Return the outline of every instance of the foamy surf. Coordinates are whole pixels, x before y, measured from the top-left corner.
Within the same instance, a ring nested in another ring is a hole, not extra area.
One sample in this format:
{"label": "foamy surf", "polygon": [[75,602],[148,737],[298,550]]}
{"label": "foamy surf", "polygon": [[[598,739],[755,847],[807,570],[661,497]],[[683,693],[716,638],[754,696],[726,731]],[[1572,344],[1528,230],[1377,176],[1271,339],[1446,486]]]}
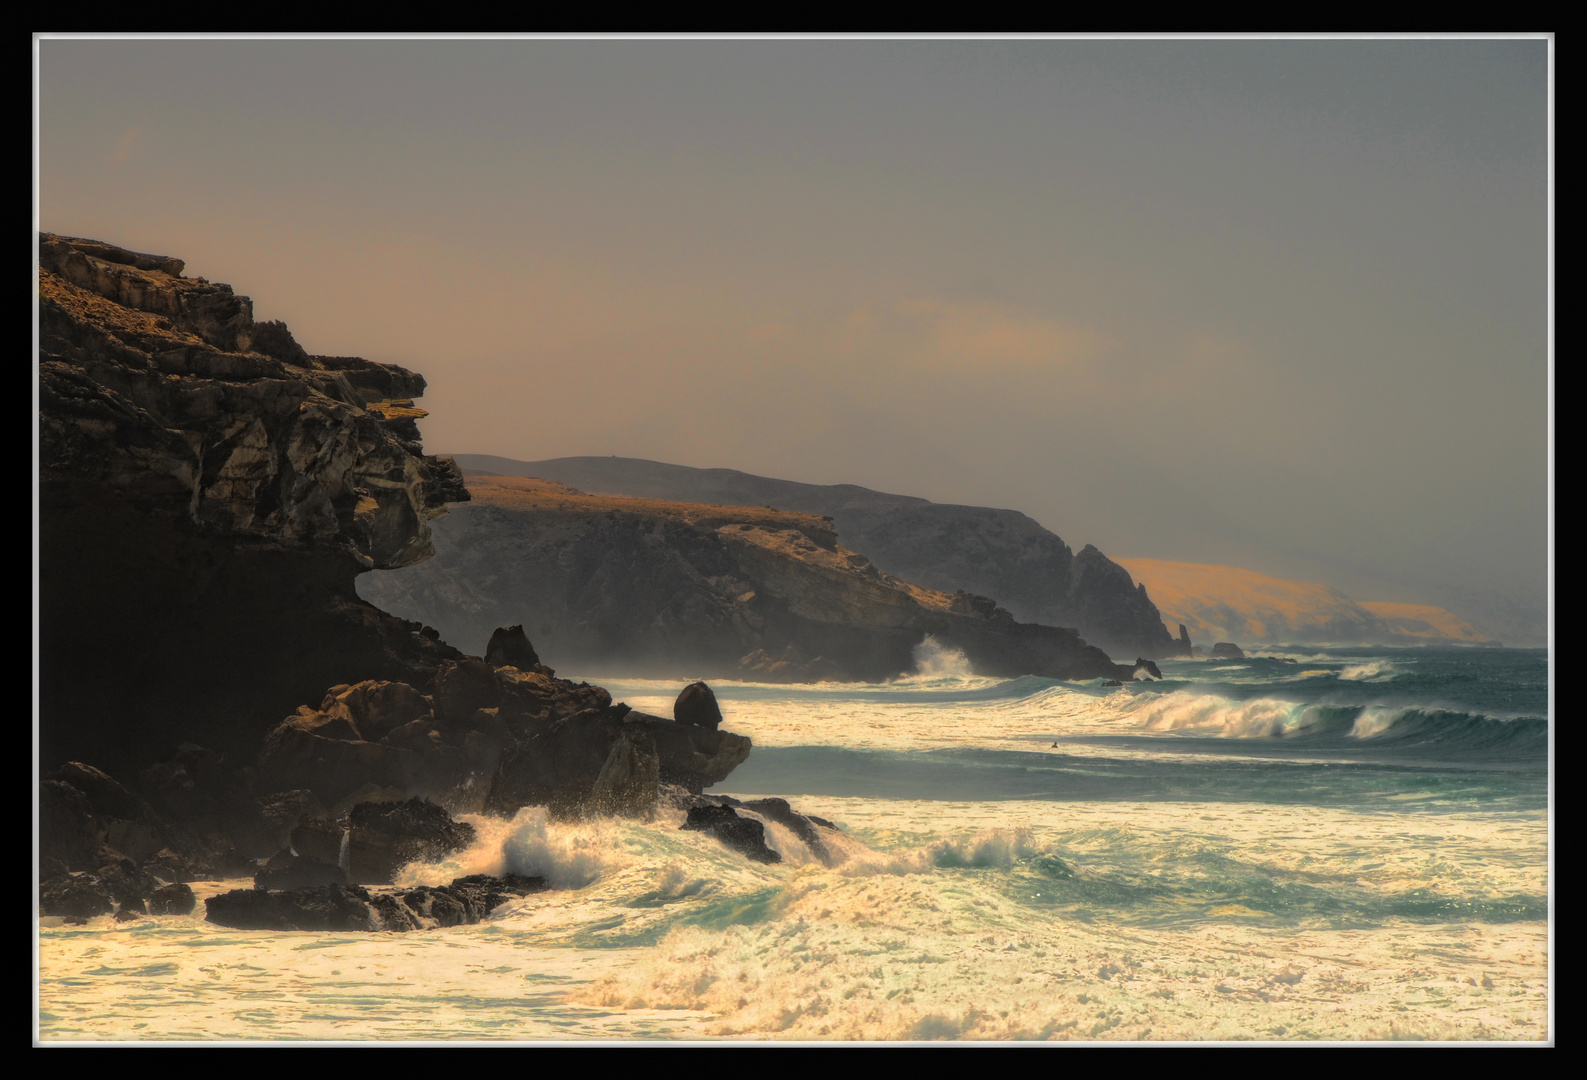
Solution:
{"label": "foamy surf", "polygon": [[[755,738],[756,751],[719,789],[742,798],[775,794],[842,827],[823,834],[824,859],[777,822],[760,817],[781,864],[753,864],[665,810],[652,820],[559,821],[532,807],[504,820],[475,815],[476,843],[442,862],[405,868],[404,884],[439,884],[473,872],[545,876],[556,888],[506,903],[480,925],[404,934],[306,934],[228,931],[192,916],[40,927],[40,1032],[43,1039],[792,1040],[873,1039],[1275,1040],[1408,1038],[1522,1040],[1548,1037],[1547,670],[1540,654],[1423,651],[1375,656],[1357,651],[1319,654],[1316,669],[1256,660],[1229,678],[1200,662],[1163,662],[1164,681],[1113,686],[979,678],[937,655],[908,679],[881,686],[714,684],[730,728]],[[617,699],[665,715],[681,683],[608,683]],[[1338,676],[1381,660],[1399,671],[1383,683]],[[245,883],[196,884],[200,897]]]}

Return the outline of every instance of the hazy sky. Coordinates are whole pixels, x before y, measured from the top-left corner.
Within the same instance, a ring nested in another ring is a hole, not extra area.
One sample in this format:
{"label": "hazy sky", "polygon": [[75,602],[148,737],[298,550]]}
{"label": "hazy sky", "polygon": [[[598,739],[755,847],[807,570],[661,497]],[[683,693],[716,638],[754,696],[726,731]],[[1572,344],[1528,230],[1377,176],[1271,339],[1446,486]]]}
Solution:
{"label": "hazy sky", "polygon": [[314,353],[352,353],[417,369],[429,379],[427,447],[521,458],[613,453],[1024,510],[1077,547],[1091,541],[1111,555],[1222,563],[1331,584],[1360,599],[1458,604],[1463,593],[1491,591],[1540,612],[1546,587],[1548,460],[1548,43],[1541,39],[1438,41],[46,41],[39,43],[39,225],[188,260],[188,273],[230,283]]}

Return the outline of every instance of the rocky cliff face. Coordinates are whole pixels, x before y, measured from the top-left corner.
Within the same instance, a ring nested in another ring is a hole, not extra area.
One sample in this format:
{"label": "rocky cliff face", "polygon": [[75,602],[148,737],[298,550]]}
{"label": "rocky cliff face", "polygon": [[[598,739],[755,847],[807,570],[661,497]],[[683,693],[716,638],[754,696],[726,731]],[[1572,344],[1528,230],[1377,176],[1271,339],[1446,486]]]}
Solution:
{"label": "rocky cliff face", "polygon": [[360,358],[309,356],[281,323],[254,323],[251,301],[223,285],[184,276],[181,260],[132,252],[103,243],[45,234],[40,241],[40,623],[42,754],[46,767],[72,757],[145,763],[187,740],[233,750],[256,746],[266,725],[349,676],[412,678],[459,654],[357,599],[352,579],[363,570],[411,565],[431,554],[428,522],[467,494],[455,464],[421,453],[412,400],[426,388],[422,376]]}
{"label": "rocky cliff face", "polygon": [[882,571],[933,590],[989,595],[1021,621],[1076,628],[1085,639],[1115,656],[1157,658],[1189,653],[1168,629],[1144,587],[1133,582],[1129,573],[1089,544],[1078,555],[1060,538],[1018,511],[944,504],[847,485],[813,485],[756,476],[728,469],[698,469],[635,459],[579,457],[530,462],[464,453],[456,458],[466,471],[545,478],[594,493],[712,504],[772,506],[785,510],[830,516],[846,547],[866,556]]}
{"label": "rocky cliff face", "polygon": [[224,286],[182,276],[182,262],[50,234],[40,239],[40,625],[41,709],[40,862],[45,912],[79,919],[110,911],[130,919],[158,900],[157,884],[211,875],[270,856],[259,890],[388,876],[396,864],[466,842],[447,811],[511,812],[541,804],[560,814],[653,814],[662,798],[692,800],[747,758],[751,742],[710,722],[638,714],[599,687],[555,678],[518,627],[501,628],[483,661],[442,643],[436,630],[391,615],[357,598],[353,579],[363,571],[411,566],[433,553],[429,522],[469,495],[453,462],[423,455],[416,424],[424,379],[392,364],[307,354],[282,323],[254,323],[250,301]]}
{"label": "rocky cliff face", "polygon": [[1136,666],[1116,664],[1072,629],[1022,624],[988,598],[921,588],[880,571],[867,557],[840,546],[830,518],[758,507],[732,507],[591,496],[559,484],[524,478],[475,476],[469,480],[475,502],[454,512],[436,532],[436,557],[419,567],[362,578],[362,594],[390,610],[431,623],[451,639],[478,648],[497,625],[522,622],[545,660],[563,668],[795,681],[826,678],[878,680],[914,669],[913,649],[929,634],[964,651],[978,672],[991,675],[1035,674],[1061,678],[1130,678]]}

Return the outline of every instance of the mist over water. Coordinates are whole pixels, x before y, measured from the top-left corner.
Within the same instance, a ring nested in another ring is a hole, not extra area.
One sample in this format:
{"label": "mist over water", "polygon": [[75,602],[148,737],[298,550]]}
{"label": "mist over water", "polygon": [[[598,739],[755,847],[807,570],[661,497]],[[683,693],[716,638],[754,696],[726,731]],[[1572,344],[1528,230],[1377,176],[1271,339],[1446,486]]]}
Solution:
{"label": "mist over water", "polygon": [[[42,929],[42,1028],[45,1038],[790,1039],[1530,1039],[1547,1037],[1547,655],[1519,650],[1275,650],[1239,661],[1164,661],[1163,680],[1120,685],[977,677],[959,655],[928,640],[917,651],[917,672],[888,684],[713,684],[729,728],[754,738],[754,753],[717,791],[748,798],[773,794],[837,824],[817,854],[779,823],[761,818],[781,864],[750,863],[664,809],[654,820],[558,821],[531,807],[506,820],[476,817],[477,843],[440,863],[406,867],[403,884],[440,884],[467,873],[539,874],[557,888],[507,903],[479,926],[401,934],[239,933],[186,917]],[[666,715],[683,681],[627,680],[585,672],[635,708]]]}

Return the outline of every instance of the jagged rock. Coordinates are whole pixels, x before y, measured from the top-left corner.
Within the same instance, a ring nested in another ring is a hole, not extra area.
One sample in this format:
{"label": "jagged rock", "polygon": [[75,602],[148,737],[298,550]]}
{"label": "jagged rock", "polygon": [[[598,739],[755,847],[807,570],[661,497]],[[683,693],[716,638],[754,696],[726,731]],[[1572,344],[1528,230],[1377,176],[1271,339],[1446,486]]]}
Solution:
{"label": "jagged rock", "polygon": [[55,859],[71,867],[86,867],[88,859],[102,841],[102,834],[87,796],[71,784],[58,780],[44,780],[39,786],[39,823],[40,851],[43,858]]}
{"label": "jagged rock", "polygon": [[471,727],[479,710],[495,708],[501,704],[504,692],[503,684],[490,664],[476,658],[444,664],[435,677],[435,691],[434,698],[436,719],[442,726]]}
{"label": "jagged rock", "polygon": [[92,874],[75,872],[63,877],[44,882],[40,889],[40,902],[42,914],[52,916],[63,916],[69,919],[87,919],[98,915],[111,913],[114,905],[110,891]]}
{"label": "jagged rock", "polygon": [[705,682],[694,682],[685,687],[674,703],[674,718],[678,723],[698,726],[716,730],[722,721],[722,715],[713,690]]}
{"label": "jagged rock", "polygon": [[765,845],[765,827],[758,821],[740,817],[731,807],[718,805],[698,805],[689,810],[687,821],[680,828],[684,830],[708,832],[727,847],[744,855],[751,860],[764,863],[781,863],[781,855]]}
{"label": "jagged rock", "polygon": [[349,850],[349,877],[355,882],[367,884],[389,883],[397,870],[413,861],[435,861],[472,843],[475,837],[475,827],[465,822],[455,822],[445,809],[425,800],[416,798],[400,803],[361,803],[353,807],[350,817]]}
{"label": "jagged rock", "polygon": [[97,868],[94,852],[104,844],[131,856],[135,864],[166,845],[168,829],[164,821],[142,800],[101,770],[79,762],[67,762],[40,785],[40,836],[42,853],[60,859],[79,869]]}
{"label": "jagged rock", "polygon": [[348,884],[348,875],[340,866],[313,857],[296,855],[286,852],[284,858],[273,858],[253,876],[255,889],[286,891],[336,884]]}
{"label": "jagged rock", "polygon": [[401,682],[368,680],[349,686],[333,689],[322,702],[320,711],[328,715],[345,717],[361,738],[368,741],[381,741],[395,729],[433,715],[431,701],[413,687]]}
{"label": "jagged rock", "polygon": [[653,809],[659,796],[660,760],[653,740],[648,733],[623,730],[612,743],[606,760],[592,783],[586,806],[595,813],[623,816],[639,816]]}
{"label": "jagged rock", "polygon": [[1193,646],[1186,627],[1184,624],[1178,624],[1178,639],[1181,649],[1180,655],[1187,656],[1193,656]]}
{"label": "jagged rock", "polygon": [[1245,654],[1237,644],[1226,642],[1218,642],[1213,645],[1210,656],[1217,659],[1244,658]]}
{"label": "jagged rock", "polygon": [[501,878],[475,875],[457,879],[447,886],[376,892],[354,885],[332,885],[282,892],[236,890],[206,899],[206,920],[236,929],[404,931],[426,926],[453,926],[479,922],[504,900],[543,891],[547,886],[543,879],[509,875]]}
{"label": "jagged rock", "polygon": [[326,817],[326,809],[313,792],[306,789],[271,792],[254,800],[257,810],[256,827],[249,832],[244,845],[246,856],[255,857],[280,850],[290,845],[292,833],[303,820]]}
{"label": "jagged rock", "polygon": [[511,666],[524,671],[534,670],[541,662],[521,624],[508,627],[499,627],[492,634],[486,649],[485,661],[494,667]]}
{"label": "jagged rock", "polygon": [[1143,670],[1154,679],[1161,679],[1162,675],[1160,670],[1154,662],[1150,660],[1138,657],[1135,663],[1134,668],[1137,673]]}
{"label": "jagged rock", "polygon": [[811,819],[793,810],[786,800],[778,798],[764,798],[740,802],[740,808],[754,812],[788,828],[821,863],[830,865],[832,856],[814,823],[820,819]]}
{"label": "jagged rock", "polygon": [[352,579],[369,567],[410,565],[431,552],[427,522],[467,494],[455,461],[425,457],[409,436],[424,380],[402,369],[355,358],[310,356],[281,324],[254,324],[251,302],[223,285],[181,276],[181,260],[126,251],[103,242],[48,235],[40,236],[39,315],[40,754],[46,769],[68,760],[115,760],[141,770],[181,741],[199,739],[224,754],[252,756],[270,721],[348,674],[427,685],[439,663],[461,654],[358,600]]}
{"label": "jagged rock", "polygon": [[344,845],[349,839],[347,825],[328,816],[302,819],[290,834],[291,852],[299,856],[308,857],[334,865],[341,865]]}
{"label": "jagged rock", "polygon": [[173,883],[154,890],[148,898],[148,909],[151,914],[160,915],[185,915],[191,913],[196,906],[196,899],[190,886],[184,883]]}
{"label": "jagged rock", "polygon": [[748,758],[752,748],[751,739],[730,732],[683,724],[632,711],[625,719],[625,724],[639,728],[651,739],[659,759],[661,781],[680,785],[697,794],[707,787],[719,783]]}
{"label": "jagged rock", "polygon": [[101,885],[122,909],[142,910],[144,898],[161,884],[158,880],[143,871],[131,858],[109,847],[102,847],[95,858],[99,865],[94,873]]}
{"label": "jagged rock", "polygon": [[206,921],[237,929],[315,930],[320,931],[367,931],[375,928],[369,893],[359,886],[338,884],[283,892],[248,889],[236,890],[206,898]]}

